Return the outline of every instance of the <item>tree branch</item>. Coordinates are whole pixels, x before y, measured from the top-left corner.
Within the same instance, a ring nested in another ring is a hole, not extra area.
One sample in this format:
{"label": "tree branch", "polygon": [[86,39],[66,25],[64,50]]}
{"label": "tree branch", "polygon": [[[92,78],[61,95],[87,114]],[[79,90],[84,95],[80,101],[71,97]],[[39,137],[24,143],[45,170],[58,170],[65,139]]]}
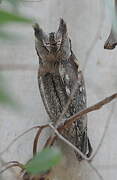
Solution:
{"label": "tree branch", "polygon": [[94,166],[95,165],[91,164],[90,158],[88,158],[76,147],[70,142],[61,135],[54,126],[50,123],[49,126],[55,133],[60,139],[73,149],[80,155],[81,155],[81,156],[88,164],[95,172],[99,178],[101,180],[103,180],[103,178],[101,174],[99,172]]}
{"label": "tree branch", "polygon": [[57,129],[59,130],[57,131],[61,131],[65,128],[67,128],[71,126],[71,124],[80,118],[84,115],[88,114],[88,113],[93,111],[98,110],[103,106],[109,103],[116,98],[117,98],[117,93],[116,93],[112,95],[99,102],[94,105],[90,106],[91,107],[86,108],[78,113],[74,115],[66,120],[65,121],[63,125],[63,122],[61,126],[60,124]]}
{"label": "tree branch", "polygon": [[[90,106],[91,107],[86,108],[78,113],[67,119],[56,125],[56,129],[57,129],[59,133],[63,131],[65,128],[69,128],[72,124],[73,123],[77,120],[77,121],[84,115],[88,114],[88,113],[93,111],[98,110],[103,106],[109,103],[116,98],[117,98],[117,93],[114,94],[106,98],[99,102],[94,105]],[[54,145],[53,144],[55,140],[56,140],[57,136],[55,136],[51,137],[51,140],[47,143],[45,144],[48,146]]]}

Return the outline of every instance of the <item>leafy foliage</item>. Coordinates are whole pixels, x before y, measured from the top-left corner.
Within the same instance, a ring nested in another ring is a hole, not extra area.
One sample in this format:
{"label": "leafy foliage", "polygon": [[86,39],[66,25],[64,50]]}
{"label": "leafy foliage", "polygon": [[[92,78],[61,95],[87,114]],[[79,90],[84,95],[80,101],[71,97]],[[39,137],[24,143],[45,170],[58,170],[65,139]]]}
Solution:
{"label": "leafy foliage", "polygon": [[20,15],[15,14],[11,12],[5,11],[7,10],[0,9],[0,24],[5,24],[10,22],[10,23],[14,22],[19,23],[32,23],[33,21],[31,19],[24,17]]}
{"label": "leafy foliage", "polygon": [[3,104],[7,104],[5,103],[10,104],[11,104],[11,98],[10,97],[3,87],[1,88],[0,89],[0,103]]}
{"label": "leafy foliage", "polygon": [[[50,169],[54,166],[60,161],[61,157],[61,153],[58,149],[52,148],[49,148],[45,149],[41,152],[36,155],[32,160],[27,163],[24,167],[26,170],[28,172],[35,175],[36,174],[42,173],[45,172]],[[1,9],[0,10],[0,26],[2,27],[8,24],[17,23],[21,23],[32,24],[33,20],[29,18],[25,17],[22,15],[17,14],[13,12],[8,12],[7,10]],[[16,107],[17,105],[11,97],[8,90],[7,89],[5,85],[5,83],[4,78],[3,78],[0,73],[0,104],[8,104],[8,105]],[[5,32],[1,27],[0,32],[0,39],[6,40],[11,39],[12,39],[12,36],[8,33],[10,32]],[[12,5],[10,6],[17,7],[21,0],[3,0],[8,2]]]}
{"label": "leafy foliage", "polygon": [[61,153],[58,149],[54,148],[47,148],[45,149],[36,155],[32,160],[28,162],[25,166],[26,171],[34,175],[35,175],[46,172],[47,171],[57,164],[61,159]]}
{"label": "leafy foliage", "polygon": [[5,41],[12,40],[16,40],[20,38],[18,37],[16,37],[18,36],[8,32],[6,32],[2,30],[0,30],[0,39],[4,40]]}
{"label": "leafy foliage", "polygon": [[[9,33],[10,32],[6,32],[1,28],[3,27],[9,23],[11,24],[12,23],[21,23],[32,24],[33,20],[29,18],[25,17],[22,15],[17,14],[13,12],[8,12],[8,11],[4,9],[0,9],[0,28],[1,26],[0,31],[0,39],[5,40],[12,40],[16,38],[16,37]],[[13,104],[15,108],[16,106],[16,104],[9,94],[9,91],[6,90],[6,87],[3,86],[3,82],[4,80],[1,76],[0,74],[0,104],[8,104],[13,106]],[[18,4],[22,1],[20,0],[3,0],[8,2],[12,5],[10,6],[16,6],[14,7],[18,6]],[[2,5],[2,0],[1,3]]]}
{"label": "leafy foliage", "polygon": [[[34,21],[30,18],[24,16],[18,13],[17,12],[18,6],[20,2],[21,4],[22,0],[4,0],[4,3],[5,2],[9,2],[11,6],[15,8],[16,12],[15,10],[15,14],[13,11],[9,12],[6,10],[2,8],[0,10],[0,27],[1,25],[0,32],[0,39],[7,40],[12,39],[12,40],[16,38],[12,36],[13,35],[8,32],[4,32],[3,27],[8,24],[15,23],[21,23],[32,24],[33,22]],[[1,6],[3,2],[3,0],[2,2],[1,0]]]}
{"label": "leafy foliage", "polygon": [[7,105],[5,104],[12,106],[14,108],[15,108],[19,107],[18,103],[14,102],[16,101],[12,99],[14,98],[11,98],[11,96],[7,87],[6,84],[4,77],[0,74],[0,104],[3,105]]}

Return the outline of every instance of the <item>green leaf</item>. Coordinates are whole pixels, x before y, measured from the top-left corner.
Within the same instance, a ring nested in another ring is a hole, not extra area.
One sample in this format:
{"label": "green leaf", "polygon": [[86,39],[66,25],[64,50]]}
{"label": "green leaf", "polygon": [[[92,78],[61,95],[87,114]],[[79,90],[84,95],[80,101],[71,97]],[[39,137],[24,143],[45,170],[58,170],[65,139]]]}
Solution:
{"label": "green leaf", "polygon": [[0,88],[0,104],[6,104],[14,106],[15,104],[15,103],[8,93],[9,92],[5,92],[7,91],[3,88]]}
{"label": "green leaf", "polygon": [[18,39],[18,35],[15,34],[15,35],[11,33],[2,31],[0,31],[0,39],[5,40],[17,40]]}
{"label": "green leaf", "polygon": [[34,21],[32,19],[24,17],[25,16],[14,14],[16,13],[9,12],[5,10],[1,9],[0,10],[0,24],[5,24],[10,22],[25,23],[31,23]]}
{"label": "green leaf", "polygon": [[58,149],[54,148],[47,148],[45,149],[39,153],[30,161],[25,165],[25,168],[27,172],[33,174],[31,175],[35,175],[46,172],[48,170],[57,164],[58,164],[61,159],[61,153]]}
{"label": "green leaf", "polygon": [[0,103],[4,104],[5,103],[9,103],[11,100],[8,95],[3,88],[0,88]]}
{"label": "green leaf", "polygon": [[0,104],[3,105],[9,105],[13,107],[13,108],[17,110],[18,109],[20,109],[20,105],[17,103],[16,102],[11,96],[8,90],[7,91],[6,83],[2,75],[0,73]]}

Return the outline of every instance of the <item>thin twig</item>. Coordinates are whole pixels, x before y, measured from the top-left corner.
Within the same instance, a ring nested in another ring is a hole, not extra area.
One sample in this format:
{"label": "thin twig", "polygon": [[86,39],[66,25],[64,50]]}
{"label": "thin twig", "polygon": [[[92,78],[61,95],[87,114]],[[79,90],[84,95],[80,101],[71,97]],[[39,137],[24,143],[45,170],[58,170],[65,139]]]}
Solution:
{"label": "thin twig", "polygon": [[[72,123],[79,119],[82,116],[88,113],[99,109],[104,105],[110,102],[114,99],[117,98],[117,93],[114,94],[106,98],[98,103],[83,110],[69,118],[63,123],[65,124],[60,124],[57,129],[57,133],[59,130],[59,133],[65,129],[66,128],[70,127]],[[11,142],[4,151],[0,153],[0,155],[1,155],[8,150],[11,146],[12,145],[17,141],[17,139],[21,137],[25,134],[36,128],[40,128],[43,126],[36,126],[32,128],[31,128],[20,135]],[[51,137],[48,141],[50,146],[51,145],[52,145],[56,139],[57,136],[53,136],[55,137]],[[97,175],[98,173],[98,178],[99,176],[101,180],[103,180],[102,176],[100,174],[95,167],[91,164],[91,166],[95,171]],[[83,154],[80,156],[84,156],[83,158],[88,162],[85,156]],[[48,127],[48,125],[51,126],[48,124],[46,125],[44,125]],[[83,152],[79,152],[80,155]],[[71,145],[71,143],[67,143],[70,145]],[[78,151],[78,149],[74,149],[77,151]],[[59,137],[61,137],[60,135]]]}
{"label": "thin twig", "polygon": [[[110,102],[114,99],[117,98],[117,93],[113,94],[113,95],[106,98],[98,103],[83,110],[69,118],[64,122],[64,125],[62,122],[62,125],[60,124],[57,129],[60,133],[63,129],[70,127],[73,122],[77,120],[82,116],[92,111],[100,109],[102,106]],[[36,126],[34,127],[33,127],[23,133],[14,139],[5,149],[6,150],[3,150],[0,154],[1,155],[7,151],[18,139],[27,133],[34,129],[42,127],[40,126]],[[48,126],[48,124],[45,125]]]}
{"label": "thin twig", "polygon": [[[5,170],[5,169],[0,171],[0,175],[2,173],[7,170],[8,168],[7,164],[8,165],[9,165],[9,162],[5,162],[0,156],[0,164],[1,162],[3,168],[3,166],[7,166],[7,169]],[[17,180],[21,180],[21,178],[19,178],[15,170],[10,168],[9,166],[10,170],[10,172],[14,175],[15,173],[15,178],[16,176]],[[10,163],[17,163],[17,161],[11,161]]]}
{"label": "thin twig", "polygon": [[7,150],[8,152],[9,147],[10,149],[12,145],[20,138],[34,129],[41,128],[41,126],[35,126],[25,131],[18,136],[14,139],[13,139],[9,145],[1,152],[0,151],[0,156],[3,155]]}
{"label": "thin twig", "polygon": [[116,93],[112,95],[99,102],[94,105],[90,106],[91,107],[86,108],[78,113],[67,119],[64,123],[63,125],[63,122],[61,126],[60,124],[57,129],[59,130],[57,131],[61,131],[65,128],[67,128],[71,126],[71,124],[80,118],[84,115],[88,114],[88,113],[93,111],[98,110],[103,106],[109,103],[116,98],[117,98],[117,93]]}
{"label": "thin twig", "polygon": [[20,163],[17,161],[11,161],[6,163],[3,165],[7,167],[5,167],[0,171],[0,175],[1,174],[7,170],[12,168],[13,167],[18,167],[23,170],[24,170],[24,165]]}
{"label": "thin twig", "polygon": [[[117,93],[116,93],[112,95],[99,102],[94,105],[90,106],[91,107],[86,108],[78,113],[69,118],[65,120],[59,124],[58,125],[56,128],[59,132],[59,133],[63,131],[65,128],[69,128],[72,124],[73,123],[77,120],[77,121],[83,116],[89,113],[90,112],[97,110],[98,110],[103,106],[109,103],[116,98],[117,98]],[[58,136],[53,136],[51,139],[51,145],[49,142],[48,146],[49,146],[53,145],[57,137]]]}
{"label": "thin twig", "polygon": [[107,120],[106,123],[103,134],[99,143],[95,151],[89,159],[91,162],[93,160],[99,151],[103,142],[105,137],[108,130],[111,119],[112,115],[113,115],[115,103],[114,103],[112,107],[112,110],[110,111],[110,115],[109,115]]}
{"label": "thin twig", "polygon": [[53,130],[58,137],[69,146],[75,150],[80,156],[81,154],[81,156],[88,164],[95,172],[99,178],[101,180],[103,180],[103,177],[102,176],[94,166],[95,165],[91,164],[90,160],[89,162],[90,158],[88,158],[76,147],[70,142],[60,134],[54,126],[50,123],[49,125]]}
{"label": "thin twig", "polygon": [[[104,180],[104,179],[100,173],[97,169],[93,164],[89,163],[90,167],[92,168],[99,178],[100,180]],[[87,161],[86,160],[86,162],[87,162]]]}
{"label": "thin twig", "polygon": [[63,141],[72,148],[80,155],[81,155],[82,158],[88,161],[89,158],[88,158],[75,146],[69,141],[60,134],[54,126],[53,126],[50,122],[49,127],[52,128],[56,135]]}
{"label": "thin twig", "polygon": [[50,136],[47,140],[44,146],[44,148],[51,146],[51,145],[53,141],[53,136]]}
{"label": "thin twig", "polygon": [[34,139],[33,148],[33,154],[34,156],[37,152],[37,146],[39,139],[41,133],[45,128],[50,127],[49,124],[47,125],[41,126],[37,132],[37,133]]}

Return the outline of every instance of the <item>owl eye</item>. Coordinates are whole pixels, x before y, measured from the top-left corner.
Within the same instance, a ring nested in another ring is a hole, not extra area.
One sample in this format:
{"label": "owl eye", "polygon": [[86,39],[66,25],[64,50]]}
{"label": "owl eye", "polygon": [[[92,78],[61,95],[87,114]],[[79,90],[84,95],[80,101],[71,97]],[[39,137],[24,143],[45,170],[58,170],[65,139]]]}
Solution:
{"label": "owl eye", "polygon": [[49,48],[47,47],[53,46],[57,46],[55,45],[60,46],[61,45],[61,41],[60,40],[56,42],[54,42],[54,43],[50,45],[50,43],[48,42],[43,42],[43,46]]}

